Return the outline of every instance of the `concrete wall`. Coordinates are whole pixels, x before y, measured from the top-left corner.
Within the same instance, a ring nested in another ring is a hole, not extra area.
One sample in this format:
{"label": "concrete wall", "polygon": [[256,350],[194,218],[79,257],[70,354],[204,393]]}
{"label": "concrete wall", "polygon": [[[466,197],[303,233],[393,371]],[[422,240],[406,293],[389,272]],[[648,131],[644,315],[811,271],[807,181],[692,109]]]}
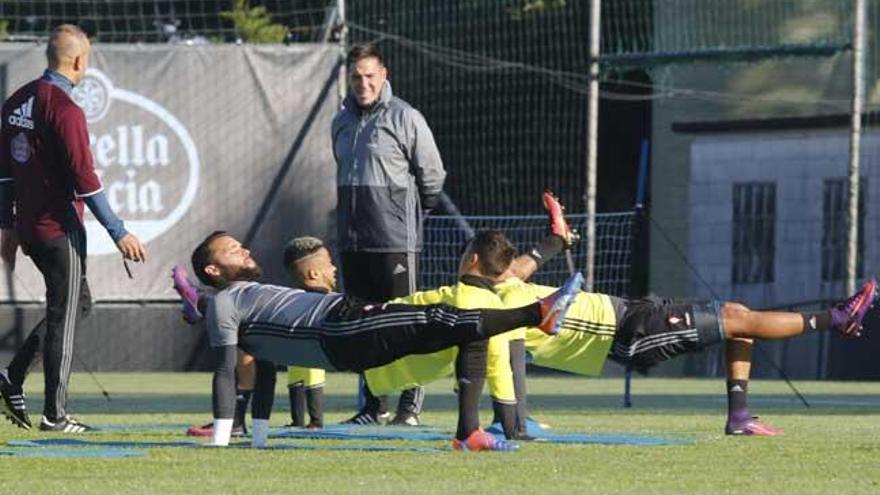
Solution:
{"label": "concrete wall", "polygon": [[[851,59],[848,51],[825,57],[781,57],[749,61],[714,60],[663,65],[650,70],[655,99],[652,108],[651,215],[658,226],[651,227],[649,288],[653,293],[678,297],[710,296],[739,298],[758,305],[788,302],[801,297],[839,295],[839,286],[822,286],[815,275],[820,259],[812,243],[817,234],[816,227],[799,228],[797,214],[814,215],[821,206],[821,191],[815,197],[819,176],[846,176],[846,129],[808,133],[771,133],[700,135],[674,132],[673,123],[805,117],[848,113],[851,88]],[[788,215],[793,224],[778,224],[777,266],[786,265],[777,285],[734,288],[730,283],[729,242],[731,210],[723,195],[729,196],[729,181],[739,175],[776,177],[782,184],[787,198],[779,197],[778,213]],[[880,367],[872,364],[862,349],[879,349],[880,339],[861,339],[861,346],[833,337],[807,337],[779,344],[762,344],[765,351],[757,354],[753,375],[778,377],[767,357],[798,378],[816,378],[825,366],[828,377],[843,378],[880,376]],[[823,2],[812,2],[803,14],[795,13],[778,23],[779,41],[803,45],[827,39],[833,30],[848,29],[838,4],[823,10]],[[664,46],[664,40],[683,39],[678,34],[707,28],[705,18],[689,18],[687,11],[671,17],[661,2],[655,2],[655,50],[676,50],[682,47]],[[655,374],[719,374],[723,351],[714,349],[701,354],[671,361],[658,368]],[[868,110],[880,105],[877,63],[878,40],[869,38],[867,80]],[[697,158],[702,179],[718,174],[725,182],[693,188],[691,174]],[[871,220],[872,235],[865,244],[876,258],[877,220]],[[873,143],[862,163],[873,163],[880,152]],[[719,30],[730,29],[733,23],[716,17],[712,21]],[[697,268],[698,276],[689,268],[681,253]],[[748,8],[764,8],[772,5],[755,3]],[[732,148],[738,149],[734,157],[723,154]],[[763,154],[779,152],[778,161]],[[866,142],[877,141],[872,130]],[[706,279],[711,287],[706,287],[699,279]]]}

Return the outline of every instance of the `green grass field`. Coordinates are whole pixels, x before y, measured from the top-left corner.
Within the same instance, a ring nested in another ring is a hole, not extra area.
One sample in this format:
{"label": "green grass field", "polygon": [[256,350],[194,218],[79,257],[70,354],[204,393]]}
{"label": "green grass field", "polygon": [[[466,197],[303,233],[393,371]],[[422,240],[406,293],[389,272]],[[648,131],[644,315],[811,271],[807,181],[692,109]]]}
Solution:
{"label": "green grass field", "polygon": [[[540,376],[529,378],[531,414],[558,432],[639,435],[689,440],[694,444],[666,446],[633,446],[524,444],[518,453],[376,452],[228,449],[150,448],[146,457],[109,459],[0,457],[0,490],[4,493],[317,493],[498,493],[801,493],[880,493],[880,383],[801,382],[797,383],[814,407],[805,409],[780,381],[754,381],[751,386],[751,410],[787,433],[782,438],[726,438],[722,432],[726,409],[722,380],[634,379],[634,408],[620,408],[622,381]],[[96,425],[153,424],[201,424],[210,417],[209,374],[98,374],[98,378],[112,397],[108,403],[87,373],[73,375],[70,407],[82,420]],[[455,404],[450,381],[429,386],[423,422],[454,429]],[[332,374],[328,376],[326,422],[337,422],[353,412],[353,376]],[[108,431],[75,437],[96,440],[185,441],[182,428],[134,433]],[[58,438],[38,431],[25,432],[5,423],[0,428],[0,451],[11,440]],[[282,425],[289,420],[284,375],[280,375],[273,425]],[[30,412],[38,420],[41,404],[40,374],[29,378]],[[447,442],[382,442],[378,445],[449,447]],[[319,446],[337,445],[346,441],[305,440]],[[483,412],[484,424],[492,417],[486,402]]]}

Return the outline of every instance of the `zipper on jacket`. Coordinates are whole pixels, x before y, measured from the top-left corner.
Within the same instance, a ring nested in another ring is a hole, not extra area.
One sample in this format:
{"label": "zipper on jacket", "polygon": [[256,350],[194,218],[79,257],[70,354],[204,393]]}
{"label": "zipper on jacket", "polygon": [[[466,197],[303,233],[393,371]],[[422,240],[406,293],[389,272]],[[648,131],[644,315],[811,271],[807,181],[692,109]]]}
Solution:
{"label": "zipper on jacket", "polygon": [[357,251],[358,247],[358,242],[356,230],[351,228],[351,223],[357,220],[354,216],[357,205],[357,190],[360,186],[358,174],[358,157],[356,152],[358,139],[361,132],[365,126],[366,117],[361,116],[358,122],[354,135],[351,147],[352,164],[350,181],[351,193],[350,206],[352,215],[349,219],[349,234],[352,242],[350,247],[353,251]]}

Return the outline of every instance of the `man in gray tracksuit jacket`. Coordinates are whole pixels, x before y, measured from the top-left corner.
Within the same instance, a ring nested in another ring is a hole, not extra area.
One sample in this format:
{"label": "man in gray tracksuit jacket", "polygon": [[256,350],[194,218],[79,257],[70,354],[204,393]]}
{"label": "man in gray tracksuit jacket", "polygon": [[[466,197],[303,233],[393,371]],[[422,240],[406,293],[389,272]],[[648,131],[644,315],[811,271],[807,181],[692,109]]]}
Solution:
{"label": "man in gray tracksuit jacket", "polygon": [[[446,174],[431,131],[421,113],[393,94],[382,55],[374,46],[364,45],[352,48],[347,59],[350,93],[332,122],[333,151],[337,166],[337,223],[344,289],[348,294],[372,301],[384,301],[416,291],[417,255],[422,249],[422,225],[424,216],[439,200]],[[411,389],[402,393],[394,423],[417,425],[424,395],[423,389]],[[360,424],[377,423],[388,417],[385,397],[379,399],[365,390],[365,405],[349,422]]]}

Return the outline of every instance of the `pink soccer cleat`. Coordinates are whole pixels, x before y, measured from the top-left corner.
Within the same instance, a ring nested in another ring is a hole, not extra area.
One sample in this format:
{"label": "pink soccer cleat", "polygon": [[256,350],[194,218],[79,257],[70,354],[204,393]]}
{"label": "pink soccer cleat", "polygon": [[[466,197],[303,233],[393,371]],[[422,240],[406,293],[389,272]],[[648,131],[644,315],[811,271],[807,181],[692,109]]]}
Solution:
{"label": "pink soccer cleat", "polygon": [[563,242],[564,249],[570,249],[575,242],[580,239],[577,232],[570,228],[564,216],[564,208],[557,197],[551,191],[546,191],[542,197],[544,207],[548,214],[550,223],[550,233],[561,238]]}
{"label": "pink soccer cleat", "polygon": [[758,420],[756,416],[745,421],[737,422],[728,420],[725,426],[725,435],[741,436],[780,436],[784,434],[782,430],[774,428]]}
{"label": "pink soccer cleat", "polygon": [[183,320],[190,324],[196,324],[202,320],[203,316],[198,307],[199,299],[199,291],[197,287],[189,278],[186,271],[183,267],[176,265],[172,270],[173,287],[182,299],[182,316]]}
{"label": "pink soccer cleat", "polygon": [[872,306],[877,296],[877,281],[873,277],[864,283],[862,287],[856,294],[836,305],[830,310],[831,314],[831,328],[837,330],[843,335],[849,337],[857,337],[861,335],[862,328],[862,322],[867,312]]}

